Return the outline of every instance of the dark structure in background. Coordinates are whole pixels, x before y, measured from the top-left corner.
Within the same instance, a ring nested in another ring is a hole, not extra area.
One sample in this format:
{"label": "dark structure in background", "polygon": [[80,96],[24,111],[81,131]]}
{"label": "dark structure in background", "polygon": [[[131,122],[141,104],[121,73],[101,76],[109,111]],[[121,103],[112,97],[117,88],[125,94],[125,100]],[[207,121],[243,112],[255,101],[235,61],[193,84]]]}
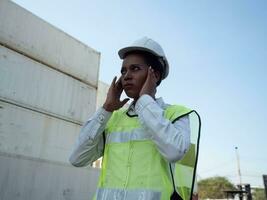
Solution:
{"label": "dark structure in background", "polygon": [[238,190],[228,190],[224,191],[227,195],[227,199],[230,198],[234,198],[235,195],[238,195],[240,200],[243,200],[243,197],[247,196],[246,197],[247,200],[252,200],[252,197],[250,184],[243,184],[241,185],[237,185]]}
{"label": "dark structure in background", "polygon": [[265,190],[265,194],[267,200],[267,175],[263,175],[263,179]]}

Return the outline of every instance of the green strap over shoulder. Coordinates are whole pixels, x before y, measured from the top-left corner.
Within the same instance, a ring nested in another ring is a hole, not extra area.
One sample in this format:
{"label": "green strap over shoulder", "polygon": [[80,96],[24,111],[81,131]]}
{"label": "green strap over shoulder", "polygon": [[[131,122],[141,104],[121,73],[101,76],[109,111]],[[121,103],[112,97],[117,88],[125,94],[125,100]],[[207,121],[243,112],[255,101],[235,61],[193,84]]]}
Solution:
{"label": "green strap over shoulder", "polygon": [[177,105],[171,105],[169,106],[168,106],[164,113],[164,117],[167,119],[168,119],[173,122],[180,117],[181,117],[190,113],[192,110],[183,106]]}

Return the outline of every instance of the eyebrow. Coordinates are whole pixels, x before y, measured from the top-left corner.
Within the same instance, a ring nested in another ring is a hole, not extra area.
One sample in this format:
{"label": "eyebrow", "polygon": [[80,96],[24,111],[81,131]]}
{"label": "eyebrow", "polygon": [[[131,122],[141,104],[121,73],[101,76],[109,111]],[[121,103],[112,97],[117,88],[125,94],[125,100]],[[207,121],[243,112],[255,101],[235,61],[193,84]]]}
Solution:
{"label": "eyebrow", "polygon": [[[147,65],[146,63],[141,63],[143,64],[131,64],[130,67],[133,66],[142,66],[140,67]],[[123,66],[120,68],[123,69],[127,67]]]}

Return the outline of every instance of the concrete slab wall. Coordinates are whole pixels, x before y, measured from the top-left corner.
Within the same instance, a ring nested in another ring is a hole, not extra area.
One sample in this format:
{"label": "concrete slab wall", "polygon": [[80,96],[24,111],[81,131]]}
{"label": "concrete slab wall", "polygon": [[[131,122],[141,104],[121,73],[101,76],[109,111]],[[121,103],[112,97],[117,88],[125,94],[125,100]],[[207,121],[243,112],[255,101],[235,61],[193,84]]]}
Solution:
{"label": "concrete slab wall", "polygon": [[97,97],[97,102],[96,107],[98,108],[102,106],[103,106],[103,105],[105,102],[107,96],[108,90],[110,86],[108,84],[101,81],[100,80],[98,84]]}
{"label": "concrete slab wall", "polygon": [[0,0],[0,43],[3,45],[13,49],[56,69],[75,77],[78,79],[83,81],[96,88],[97,88],[100,57],[100,53],[60,30],[41,19],[23,8],[8,0]]}
{"label": "concrete slab wall", "polygon": [[92,168],[76,169],[70,166],[54,162],[49,162],[45,160],[37,159],[32,159],[22,156],[17,156],[0,153],[0,199],[3,200],[88,200],[92,199],[96,189],[96,181],[99,175],[99,170]]}
{"label": "concrete slab wall", "polygon": [[77,137],[81,126],[76,124],[53,117],[4,102],[0,102],[0,141],[0,152],[18,155],[21,155],[33,158],[44,159],[51,161],[57,161],[63,163],[69,164],[68,159],[75,140]]}
{"label": "concrete slab wall", "polygon": [[0,89],[0,94],[2,99],[23,106],[52,115],[54,115],[67,120],[71,120],[77,123],[81,123],[85,121],[90,113],[95,112],[96,96],[96,89],[65,74],[37,62],[16,52],[15,52],[0,45]]}
{"label": "concrete slab wall", "polygon": [[60,200],[75,200],[92,199],[96,188],[99,170],[90,167],[82,168],[75,168],[69,164],[68,158],[79,132],[81,126],[96,109],[96,102],[100,53],[61,31],[12,2],[5,0],[0,0],[0,134],[0,200]]}

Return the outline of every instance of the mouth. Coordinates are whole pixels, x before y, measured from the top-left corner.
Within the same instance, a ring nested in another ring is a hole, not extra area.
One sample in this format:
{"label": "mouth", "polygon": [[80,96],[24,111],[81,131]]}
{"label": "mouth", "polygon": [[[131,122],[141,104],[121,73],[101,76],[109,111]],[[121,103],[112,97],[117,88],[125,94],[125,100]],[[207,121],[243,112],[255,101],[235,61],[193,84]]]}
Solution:
{"label": "mouth", "polygon": [[133,88],[134,85],[132,84],[126,83],[128,84],[124,84],[123,88],[126,90],[128,90],[132,88]]}

